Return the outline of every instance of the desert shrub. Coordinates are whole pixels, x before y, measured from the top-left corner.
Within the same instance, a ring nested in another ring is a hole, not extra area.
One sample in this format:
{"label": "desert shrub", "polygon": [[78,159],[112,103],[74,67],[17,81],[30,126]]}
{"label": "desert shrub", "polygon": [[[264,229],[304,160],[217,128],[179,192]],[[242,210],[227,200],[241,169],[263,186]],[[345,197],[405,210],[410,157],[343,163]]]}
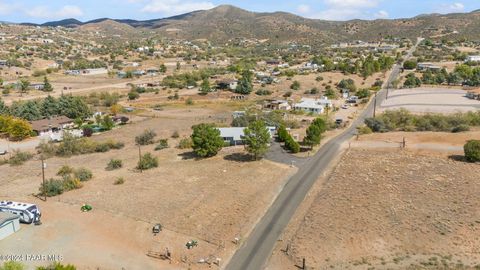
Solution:
{"label": "desert shrub", "polygon": [[[120,142],[116,142],[112,140],[110,140],[103,142],[96,142],[88,138],[77,138],[66,134],[62,142],[56,146],[54,145],[50,145],[51,149],[48,151],[53,151],[54,148],[56,156],[66,157],[97,152],[106,152],[112,149],[120,149],[124,147],[124,143]],[[40,150],[44,149],[42,147]]]}
{"label": "desert shrub", "polygon": [[57,175],[60,176],[64,177],[69,176],[74,173],[74,169],[71,167],[67,165],[64,165],[58,170]]}
{"label": "desert shrub", "polygon": [[55,263],[45,267],[38,267],[37,270],[76,270],[76,267],[73,265],[67,264],[69,265],[63,265],[59,263]]}
{"label": "desert shrub", "polygon": [[182,138],[179,143],[178,148],[181,149],[189,149],[193,147],[193,143],[191,139],[192,138]]}
{"label": "desert shrub", "polygon": [[137,169],[143,170],[147,170],[153,168],[158,167],[158,158],[153,156],[149,153],[145,153],[140,159],[137,165]]}
{"label": "desert shrub", "polygon": [[115,180],[114,185],[120,185],[124,183],[125,181],[126,180],[122,177],[119,177]]}
{"label": "desert shrub", "polygon": [[72,178],[71,177],[63,179],[62,184],[63,182],[63,190],[66,191],[77,189],[81,188],[83,186],[80,180],[76,178]]}
{"label": "desert shrub", "polygon": [[166,139],[161,139],[156,147],[155,146],[155,151],[161,150],[167,148],[168,148],[168,140]]}
{"label": "desert shrub", "polygon": [[260,89],[256,91],[255,94],[261,96],[271,95],[272,93],[272,92],[266,89]]}
{"label": "desert shrub", "polygon": [[77,179],[83,182],[92,179],[93,175],[93,173],[88,169],[84,168],[80,168],[74,171],[74,173],[75,179]]}
{"label": "desert shrub", "polygon": [[465,124],[461,124],[457,126],[456,126],[452,129],[452,133],[456,133],[469,131],[470,129],[471,128],[467,125]]}
{"label": "desert shrub", "polygon": [[42,141],[36,148],[38,154],[40,154],[45,158],[47,158],[55,156],[57,149],[56,145],[52,142],[44,142]]}
{"label": "desert shrub", "polygon": [[149,129],[145,130],[139,135],[135,137],[135,142],[139,145],[147,145],[152,144],[154,143],[154,139],[156,135],[156,134],[153,130]]}
{"label": "desert shrub", "polygon": [[469,126],[480,126],[480,112],[457,113],[448,115],[438,114],[432,114],[416,115],[412,114],[406,110],[400,109],[401,110],[386,111],[375,119],[369,118],[365,120],[365,124],[375,132],[383,132],[396,130],[407,131],[427,131],[460,132],[469,130]]}
{"label": "desert shrub", "polygon": [[27,152],[23,152],[19,150],[14,150],[13,154],[8,161],[11,166],[17,166],[21,165],[25,162],[33,158],[33,156],[32,154]]}
{"label": "desert shrub", "polygon": [[44,191],[45,193],[48,197],[51,197],[62,194],[64,191],[64,180],[54,179],[50,179],[43,183],[42,183],[39,190],[42,195]]}
{"label": "desert shrub", "polygon": [[19,262],[13,261],[7,261],[3,263],[3,266],[0,265],[0,270],[24,270],[27,268],[24,265]]}
{"label": "desert shrub", "polygon": [[192,98],[187,98],[185,102],[186,105],[194,105],[194,102]]}
{"label": "desert shrub", "polygon": [[368,126],[364,125],[365,126],[358,127],[358,134],[363,135],[367,134],[371,134],[373,131]]}
{"label": "desert shrub", "polygon": [[465,158],[470,162],[479,162],[480,160],[480,140],[469,140],[464,146],[464,150]]}
{"label": "desert shrub", "polygon": [[366,126],[369,128],[374,132],[385,132],[389,131],[386,126],[386,125],[382,119],[374,118],[366,118],[365,121]]}
{"label": "desert shrub", "polygon": [[118,159],[111,159],[107,165],[106,170],[113,170],[121,168],[123,165],[122,160]]}
{"label": "desert shrub", "polygon": [[174,131],[172,135],[170,136],[173,138],[179,138],[180,136],[178,131]]}

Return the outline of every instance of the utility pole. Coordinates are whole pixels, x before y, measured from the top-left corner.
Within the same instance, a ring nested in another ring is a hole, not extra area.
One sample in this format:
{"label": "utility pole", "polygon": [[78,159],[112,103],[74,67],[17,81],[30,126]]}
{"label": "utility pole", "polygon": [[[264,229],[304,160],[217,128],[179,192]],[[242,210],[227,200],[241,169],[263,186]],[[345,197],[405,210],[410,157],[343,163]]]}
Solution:
{"label": "utility pole", "polygon": [[376,114],[377,99],[377,92],[375,92],[374,103],[373,114],[373,118],[375,118]]}
{"label": "utility pole", "polygon": [[44,200],[47,201],[46,191],[45,176],[45,171],[46,163],[44,162],[44,158],[42,154],[41,158],[42,168],[42,179],[43,187],[42,189],[44,197]]}
{"label": "utility pole", "polygon": [[138,144],[139,156],[139,166],[140,172],[143,172],[141,164],[141,149],[140,144]]}

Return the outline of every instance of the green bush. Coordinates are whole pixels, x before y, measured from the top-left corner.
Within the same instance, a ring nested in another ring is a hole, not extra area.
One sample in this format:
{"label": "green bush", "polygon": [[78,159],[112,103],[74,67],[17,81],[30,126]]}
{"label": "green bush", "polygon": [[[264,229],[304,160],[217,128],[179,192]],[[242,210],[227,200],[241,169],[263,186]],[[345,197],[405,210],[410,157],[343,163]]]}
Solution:
{"label": "green bush", "polygon": [[19,262],[11,261],[7,261],[3,263],[3,266],[0,266],[0,270],[23,270],[27,268],[22,264]]}
{"label": "green bush", "polygon": [[64,180],[54,179],[50,179],[43,183],[42,183],[39,190],[42,195],[44,191],[48,197],[51,197],[62,194],[64,191]]}
{"label": "green bush", "polygon": [[37,270],[76,270],[76,267],[73,265],[67,264],[69,265],[63,265],[59,263],[55,263],[45,267],[38,267]]}
{"label": "green bush", "polygon": [[166,139],[161,139],[156,147],[155,146],[155,151],[161,150],[167,148],[168,148],[168,140]]}
{"label": "green bush", "polygon": [[464,146],[464,150],[465,158],[470,162],[480,162],[480,140],[469,140]]}
{"label": "green bush", "polygon": [[137,169],[143,170],[147,170],[153,168],[158,167],[158,158],[153,156],[149,153],[147,153],[143,155],[137,165]]}
{"label": "green bush", "polygon": [[143,133],[135,137],[135,142],[139,145],[147,145],[152,144],[154,143],[154,139],[156,135],[156,134],[153,130],[149,129],[145,130],[144,129]]}
{"label": "green bush", "polygon": [[367,134],[371,134],[373,132],[368,126],[364,125],[365,126],[358,127],[358,134],[363,135]]}
{"label": "green bush", "polygon": [[92,140],[88,138],[76,138],[70,135],[65,134],[63,141],[57,145],[42,145],[38,148],[39,152],[47,151],[48,152],[54,152],[56,156],[66,157],[97,152],[106,152],[112,149],[120,149],[124,147],[124,143],[111,140],[99,143]]}
{"label": "green bush", "polygon": [[452,133],[456,133],[469,131],[470,129],[471,128],[467,125],[465,124],[461,124],[457,126],[452,129]]}
{"label": "green bush", "polygon": [[193,147],[193,143],[191,139],[192,138],[182,138],[179,143],[178,148],[181,149],[191,149]]}
{"label": "green bush", "polygon": [[74,173],[74,169],[71,167],[67,165],[64,165],[58,170],[57,175],[60,176],[64,177],[69,176]]}
{"label": "green bush", "polygon": [[288,135],[287,139],[285,141],[285,147],[293,153],[298,153],[300,151],[300,147],[299,143],[295,141],[291,135]]}
{"label": "green bush", "polygon": [[14,150],[13,154],[8,161],[11,166],[19,166],[23,164],[27,161],[33,158],[33,156],[31,153],[19,151],[20,150]]}
{"label": "green bush", "polygon": [[122,160],[118,159],[111,159],[107,165],[106,170],[111,170],[109,171],[121,168],[123,165]]}
{"label": "green bush", "polygon": [[125,180],[123,177],[119,177],[115,180],[114,185],[119,185],[124,184]]}
{"label": "green bush", "polygon": [[91,171],[88,169],[84,168],[80,168],[76,170],[75,170],[74,174],[75,178],[83,182],[92,179],[93,175]]}

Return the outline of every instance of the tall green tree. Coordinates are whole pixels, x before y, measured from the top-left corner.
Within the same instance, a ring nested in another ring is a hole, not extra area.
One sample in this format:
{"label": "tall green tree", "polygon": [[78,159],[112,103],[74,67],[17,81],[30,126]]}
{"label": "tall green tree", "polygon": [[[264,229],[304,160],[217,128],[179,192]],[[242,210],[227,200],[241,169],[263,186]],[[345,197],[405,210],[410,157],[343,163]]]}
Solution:
{"label": "tall green tree", "polygon": [[193,131],[191,137],[193,144],[193,149],[196,154],[201,157],[209,157],[214,156],[220,151],[224,144],[223,140],[220,136],[220,131],[211,124],[201,123],[203,124],[196,125],[192,127]]}
{"label": "tall green tree", "polygon": [[49,95],[42,101],[40,109],[41,111],[42,116],[47,117],[55,116],[60,114],[60,112],[59,107],[57,99]]}
{"label": "tall green tree", "polygon": [[27,93],[30,85],[30,82],[25,78],[21,78],[19,82],[20,90],[21,95],[23,95],[23,93]]}
{"label": "tall green tree", "polygon": [[208,78],[204,78],[200,86],[200,87],[199,91],[201,95],[207,95],[210,91],[211,93],[211,88]]}
{"label": "tall green tree", "polygon": [[251,93],[253,89],[252,80],[252,73],[248,70],[244,70],[242,74],[242,77],[238,83],[238,84],[235,90],[236,93],[247,95]]}
{"label": "tall green tree", "polygon": [[259,120],[253,122],[247,127],[244,130],[244,140],[246,145],[246,149],[249,153],[253,155],[254,159],[257,160],[262,157],[268,150],[268,145],[270,141],[270,134],[264,122]]}
{"label": "tall green tree", "polygon": [[42,89],[46,92],[50,92],[53,91],[53,88],[49,81],[47,77],[45,75],[44,80],[44,89]]}

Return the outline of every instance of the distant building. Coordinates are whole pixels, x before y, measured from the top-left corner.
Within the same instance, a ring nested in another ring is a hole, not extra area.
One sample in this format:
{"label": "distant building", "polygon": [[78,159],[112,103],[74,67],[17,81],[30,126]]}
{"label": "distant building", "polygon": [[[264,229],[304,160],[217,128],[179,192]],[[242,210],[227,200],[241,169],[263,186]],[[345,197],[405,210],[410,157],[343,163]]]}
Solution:
{"label": "distant building", "polygon": [[216,82],[217,86],[217,88],[222,89],[235,90],[237,88],[238,82],[237,80],[221,80]]}
{"label": "distant building", "polygon": [[437,71],[442,69],[442,67],[437,65],[435,65],[431,63],[418,63],[417,66],[417,70],[422,71],[430,70],[433,71]]}
{"label": "distant building", "polygon": [[55,133],[61,131],[66,128],[74,126],[73,125],[74,120],[71,119],[65,116],[56,116],[58,117],[53,117],[49,119],[35,120],[37,121],[30,121],[33,131],[35,131],[39,136],[43,136],[43,135]]}
{"label": "distant building", "polygon": [[[224,142],[229,144],[232,146],[239,145],[243,145],[244,143],[244,133],[245,127],[229,127],[227,128],[217,128],[220,132],[220,136],[224,141]],[[269,127],[271,126],[267,127],[267,128],[270,134],[271,139],[272,138],[276,131],[276,127]]]}
{"label": "distant building", "polygon": [[470,55],[472,56],[467,56],[466,60],[464,61],[469,62],[480,62],[480,55]]}
{"label": "distant building", "polygon": [[292,107],[291,106],[288,102],[287,100],[266,100],[264,104],[264,108],[266,109],[275,110],[287,110],[285,111],[291,110]]}
{"label": "distant building", "polygon": [[43,83],[34,83],[30,84],[30,87],[36,90],[44,90],[45,86],[45,84]]}
{"label": "distant building", "polygon": [[321,99],[304,98],[303,97],[299,103],[294,104],[294,110],[301,111],[303,111],[307,113],[320,114],[324,113],[326,107],[331,108],[332,106],[332,102],[325,97]]}

